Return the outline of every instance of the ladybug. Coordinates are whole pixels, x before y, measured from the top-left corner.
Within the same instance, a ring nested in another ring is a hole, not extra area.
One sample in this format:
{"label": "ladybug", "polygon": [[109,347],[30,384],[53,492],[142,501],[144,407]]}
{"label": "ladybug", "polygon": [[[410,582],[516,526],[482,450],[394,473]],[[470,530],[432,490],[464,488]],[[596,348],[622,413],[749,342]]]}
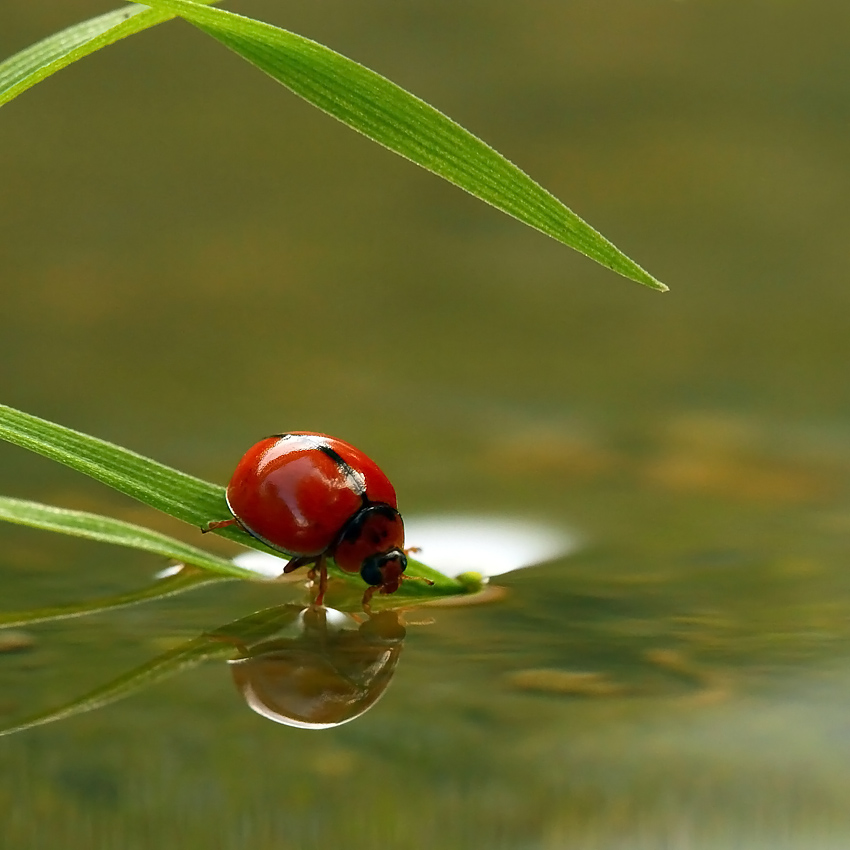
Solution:
{"label": "ladybug", "polygon": [[391,594],[399,588],[407,566],[403,524],[392,484],[378,466],[360,450],[342,440],[320,433],[294,432],[267,437],[250,448],[240,460],[226,489],[227,504],[234,518],[210,523],[206,531],[236,524],[260,541],[293,557],[282,571],[287,574],[302,566],[311,566],[311,578],[318,571],[319,588],[315,603],[322,606],[327,586],[326,560],[331,557],[344,572],[359,574],[368,586],[363,598],[364,609],[374,593]]}

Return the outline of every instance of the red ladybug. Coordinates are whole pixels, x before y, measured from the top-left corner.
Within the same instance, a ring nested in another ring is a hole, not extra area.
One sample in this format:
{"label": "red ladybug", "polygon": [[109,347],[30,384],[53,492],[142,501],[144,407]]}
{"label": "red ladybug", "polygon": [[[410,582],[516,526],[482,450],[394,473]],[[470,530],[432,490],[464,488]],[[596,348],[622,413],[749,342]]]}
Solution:
{"label": "red ladybug", "polygon": [[364,608],[377,590],[386,595],[397,591],[407,566],[402,519],[398,511],[394,488],[381,470],[368,456],[344,441],[323,434],[307,432],[295,432],[267,437],[248,450],[238,464],[225,493],[233,519],[209,523],[208,530],[237,524],[259,540],[294,557],[285,565],[284,574],[308,565],[319,573],[319,589],[315,604],[322,605],[327,585],[326,559],[331,557],[344,572],[358,573],[369,586],[363,597]]}

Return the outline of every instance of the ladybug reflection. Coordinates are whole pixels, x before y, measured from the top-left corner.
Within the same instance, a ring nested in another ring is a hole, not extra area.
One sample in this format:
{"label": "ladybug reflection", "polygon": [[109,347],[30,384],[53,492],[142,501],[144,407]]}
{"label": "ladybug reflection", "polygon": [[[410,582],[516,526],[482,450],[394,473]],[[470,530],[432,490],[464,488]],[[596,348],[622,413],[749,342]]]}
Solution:
{"label": "ladybug reflection", "polygon": [[359,574],[368,586],[362,601],[365,608],[374,593],[391,594],[398,589],[407,567],[403,522],[398,510],[395,490],[387,477],[367,455],[344,441],[323,434],[308,432],[293,432],[269,437],[252,446],[238,463],[226,491],[227,504],[234,518],[209,523],[207,530],[236,524],[271,547],[293,556],[284,569],[285,574],[305,565],[320,577],[316,605],[322,605],[327,586],[326,560],[331,557],[343,571]]}
{"label": "ladybug reflection", "polygon": [[396,611],[384,611],[373,615],[361,623],[351,616],[335,610],[311,606],[299,612],[291,635],[257,644],[246,650],[244,656],[230,661],[234,681],[251,709],[270,720],[286,725],[307,729],[333,728],[356,718],[373,706],[388,687],[396,668],[406,632]]}

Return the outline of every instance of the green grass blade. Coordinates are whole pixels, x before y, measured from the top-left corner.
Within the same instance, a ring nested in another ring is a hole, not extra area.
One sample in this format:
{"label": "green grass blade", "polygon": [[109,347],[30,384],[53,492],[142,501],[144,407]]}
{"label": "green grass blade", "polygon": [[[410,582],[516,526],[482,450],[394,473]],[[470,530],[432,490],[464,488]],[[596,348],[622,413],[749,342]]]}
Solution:
{"label": "green grass blade", "polygon": [[154,10],[142,5],[131,4],[75,25],[52,35],[17,53],[0,63],[0,106],[10,101],[27,89],[72,63],[104,47],[136,33],[175,17],[172,13]]}
{"label": "green grass blade", "polygon": [[617,249],[610,242],[499,153],[440,112],[382,76],[320,44],[271,25],[186,0],[150,0],[153,7],[174,12],[218,40],[301,97],[361,133],[530,226],[579,251],[617,273],[662,292],[668,288]]}
{"label": "green grass blade", "polygon": [[[124,448],[0,404],[0,438],[73,468],[143,503],[199,528],[204,528],[210,520],[230,517],[224,497],[224,488],[171,468]],[[393,598],[398,600],[409,597],[430,599],[469,592],[474,588],[411,561],[407,571],[410,576],[423,575],[435,581],[434,587],[421,582],[405,582]],[[235,525],[213,532],[244,545],[279,557],[280,553],[272,550]],[[127,524],[101,517],[113,534],[120,534],[119,527]],[[335,574],[355,583],[362,590],[361,579],[333,568]],[[255,576],[231,564],[229,575]],[[194,548],[171,540],[168,546],[179,545],[186,554]],[[151,535],[147,540],[153,547],[157,537],[155,532],[146,532]],[[205,555],[215,563],[220,562],[211,555]],[[55,524],[59,514],[49,517]],[[219,565],[215,570],[220,573],[225,570]],[[50,529],[68,531],[67,527]],[[192,564],[204,566],[193,559]]]}
{"label": "green grass blade", "polygon": [[229,561],[155,531],[123,521],[91,513],[65,509],[34,502],[0,496],[0,520],[145,551],[220,574],[234,577],[257,578],[251,572],[238,567]]}
{"label": "green grass blade", "polygon": [[[224,497],[224,488],[179,471],[118,446],[0,404],[0,438],[64,464],[105,484],[143,503],[199,528],[205,527],[210,520],[226,518],[230,515]],[[215,532],[251,548],[276,554],[236,526]]]}
{"label": "green grass blade", "polygon": [[67,28],[0,62],[0,107],[40,81],[91,52],[179,15],[214,37],[302,97],[354,129],[532,227],[581,252],[619,274],[660,291],[668,289],[533,180],[489,146],[438,111],[380,75],[315,42],[267,24],[207,6],[217,0],[151,0],[152,9],[135,3]]}
{"label": "green grass blade", "polygon": [[224,577],[199,570],[185,569],[174,575],[163,578],[141,589],[87,600],[83,602],[59,606],[53,606],[23,611],[0,612],[0,628],[5,628],[80,617],[108,610],[126,607],[168,597],[211,584],[236,580],[230,577]]}

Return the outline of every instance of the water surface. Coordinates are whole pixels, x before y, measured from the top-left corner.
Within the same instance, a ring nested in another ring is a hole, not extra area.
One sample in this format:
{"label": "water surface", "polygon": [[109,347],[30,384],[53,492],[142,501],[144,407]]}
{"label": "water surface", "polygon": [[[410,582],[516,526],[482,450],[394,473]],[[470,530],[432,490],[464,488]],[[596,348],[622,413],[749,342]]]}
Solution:
{"label": "water surface", "polygon": [[[672,288],[663,296],[622,280],[387,153],[311,109],[187,26],[175,22],[108,49],[30,91],[1,111],[0,386],[4,402],[106,438],[211,480],[224,481],[243,450],[262,435],[294,428],[333,432],[363,448],[391,475],[406,513],[514,516],[569,530],[583,546],[547,566],[498,577],[508,595],[489,606],[409,612],[404,652],[386,695],[362,718],[335,729],[309,732],[268,722],[245,707],[222,660],[211,661],[106,708],[0,740],[0,833],[9,847],[375,847],[621,848],[845,847],[850,833],[847,717],[850,592],[850,410],[845,243],[849,217],[847,8],[840,3],[549,2],[538,3],[237,5],[242,10],[320,40],[405,84],[495,145]],[[25,629],[25,643],[0,654],[0,721],[58,705],[222,623],[301,598],[298,588],[228,584],[147,606]],[[162,564],[149,557],[15,528],[0,528],[3,610],[68,602],[143,585]],[[120,516],[232,554],[237,552],[15,447],[0,446],[3,493]],[[87,2],[49,9],[7,0],[0,21],[2,55],[104,7]]]}

